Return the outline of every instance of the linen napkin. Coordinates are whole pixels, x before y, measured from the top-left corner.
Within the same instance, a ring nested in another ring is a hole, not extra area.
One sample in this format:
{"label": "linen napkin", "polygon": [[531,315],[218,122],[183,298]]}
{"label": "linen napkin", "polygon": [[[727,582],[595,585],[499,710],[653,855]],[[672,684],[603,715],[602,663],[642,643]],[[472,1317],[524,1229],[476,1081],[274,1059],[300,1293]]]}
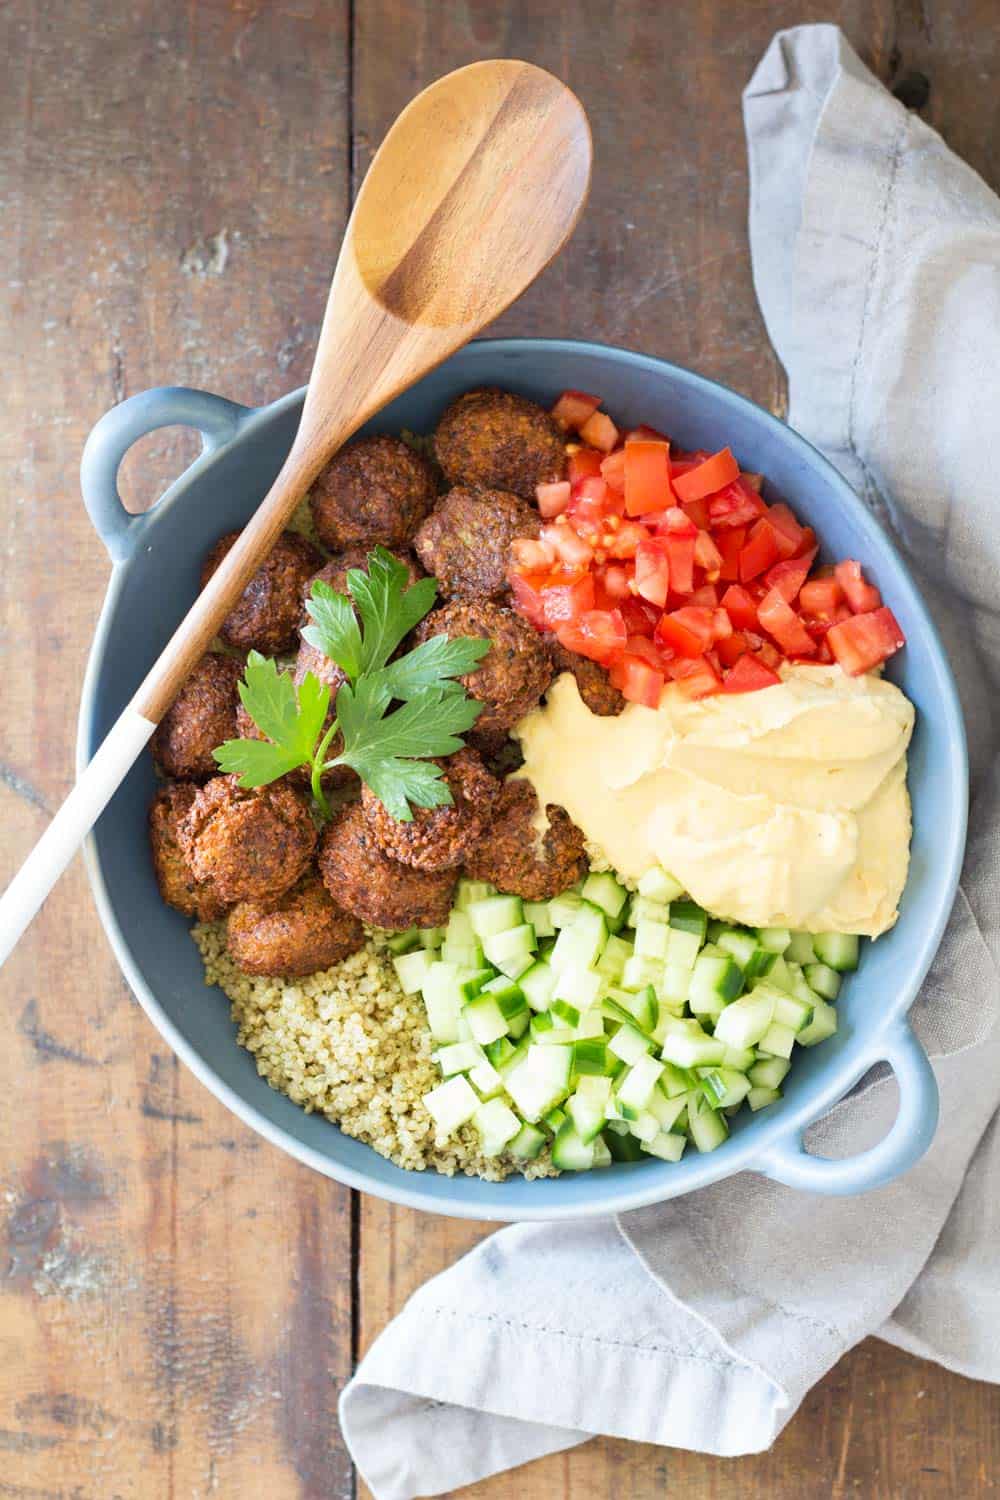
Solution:
{"label": "linen napkin", "polygon": [[[1000,509],[992,444],[1000,385],[1000,204],[978,177],[880,86],[834,27],[813,25],[776,35],[743,95],[751,180],[750,238],[757,292],[772,340],[790,376],[790,421],[836,463],[906,554],[944,635],[959,681],[972,758],[971,837],[960,891],[944,941],[911,1016],[934,1061],[941,1094],[941,1127],[926,1157],[900,1180],[864,1198],[820,1199],[748,1174],[614,1220],[505,1228],[419,1291],[376,1341],[341,1398],[341,1425],[357,1465],[379,1500],[448,1493],[493,1473],[604,1433],[729,1456],[771,1445],[808,1390],[848,1348],[871,1333],[964,1374],[1000,1380],[1000,1206],[1000,1033],[993,1030],[1000,954],[1000,738],[991,713],[1000,675]],[[880,1073],[809,1131],[809,1149],[828,1157],[855,1153],[881,1138],[896,1112],[896,1085]]]}

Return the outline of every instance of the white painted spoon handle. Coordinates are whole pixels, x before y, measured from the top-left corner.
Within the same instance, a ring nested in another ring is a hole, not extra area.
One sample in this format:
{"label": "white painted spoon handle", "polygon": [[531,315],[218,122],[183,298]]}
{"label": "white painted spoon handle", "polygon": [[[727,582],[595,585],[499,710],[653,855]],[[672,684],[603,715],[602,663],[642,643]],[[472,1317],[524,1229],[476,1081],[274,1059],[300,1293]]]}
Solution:
{"label": "white painted spoon handle", "polygon": [[0,965],[3,964],[155,730],[155,724],[130,707],[123,712],[0,900]]}

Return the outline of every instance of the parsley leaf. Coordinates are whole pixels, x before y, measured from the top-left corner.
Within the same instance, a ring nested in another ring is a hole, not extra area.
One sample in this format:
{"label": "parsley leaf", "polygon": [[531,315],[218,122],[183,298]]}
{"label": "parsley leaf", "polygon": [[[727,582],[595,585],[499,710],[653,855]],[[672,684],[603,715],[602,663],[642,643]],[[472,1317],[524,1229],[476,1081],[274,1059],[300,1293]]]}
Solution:
{"label": "parsley leaf", "polygon": [[378,546],[368,558],[368,574],[357,568],[347,573],[347,584],[363,625],[363,643],[361,671],[367,673],[385,666],[393,652],[407,634],[431,609],[437,594],[436,579],[426,578],[411,586],[407,568],[384,548]]}
{"label": "parsley leaf", "polygon": [[[489,649],[492,642],[484,638],[463,637],[452,640],[444,635],[437,635],[423,642],[406,655],[384,668],[383,675],[393,697],[403,700],[412,698],[420,689],[471,673]],[[462,691],[458,682],[451,684],[451,691]]]}
{"label": "parsley leaf", "polygon": [[353,680],[358,677],[362,669],[363,650],[361,632],[355,612],[349,600],[325,582],[320,580],[313,584],[310,598],[306,602],[306,610],[314,623],[302,631],[303,638],[312,646],[332,660]]}
{"label": "parsley leaf", "polygon": [[252,650],[248,657],[243,681],[239,686],[241,701],[257,727],[266,738],[262,740],[230,740],[213,752],[221,771],[241,775],[241,785],[247,788],[266,784],[302,765],[310,765],[329,705],[330,689],[309,672],[297,690],[290,672],[279,672],[275,662]]}

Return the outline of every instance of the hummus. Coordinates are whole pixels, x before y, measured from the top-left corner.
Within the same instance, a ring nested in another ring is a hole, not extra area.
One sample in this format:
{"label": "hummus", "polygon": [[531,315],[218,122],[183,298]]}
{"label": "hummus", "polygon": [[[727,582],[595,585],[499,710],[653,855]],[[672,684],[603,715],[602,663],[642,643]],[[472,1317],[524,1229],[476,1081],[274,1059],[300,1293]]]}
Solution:
{"label": "hummus", "polygon": [[894,923],[908,868],[911,824],[905,758],[914,723],[914,707],[896,687],[876,676],[847,677],[837,666],[784,666],[780,685],[752,693],[687,700],[671,684],[656,710],[629,703],[619,717],[598,718],[582,702],[573,676],[564,673],[553,685],[546,701],[515,728],[525,757],[519,775],[533,782],[540,804],[561,804],[583,831],[593,852],[625,878],[636,879],[656,864],[664,868],[711,914],[750,925],[878,936]]}

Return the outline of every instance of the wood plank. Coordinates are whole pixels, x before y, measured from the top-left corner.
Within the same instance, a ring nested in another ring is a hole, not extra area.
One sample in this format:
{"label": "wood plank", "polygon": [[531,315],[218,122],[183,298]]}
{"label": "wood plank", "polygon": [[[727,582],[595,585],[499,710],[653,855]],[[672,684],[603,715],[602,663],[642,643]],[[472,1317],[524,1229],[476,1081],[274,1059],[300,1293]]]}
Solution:
{"label": "wood plank", "polygon": [[[499,321],[496,332],[591,337],[637,348],[693,366],[780,412],[785,399],[782,372],[768,344],[753,294],[745,234],[747,191],[739,92],[775,29],[810,19],[838,20],[869,65],[894,84],[922,68],[932,80],[928,116],[994,183],[1000,179],[996,123],[1000,41],[990,0],[845,0],[816,9],[774,0],[684,0],[667,8],[640,2],[535,5],[369,0],[356,17],[354,118],[356,166],[362,171],[395,113],[412,93],[446,68],[493,55],[521,56],[553,69],[577,90],[591,114],[595,137],[595,181],[590,207],[570,246],[531,292]],[[604,1439],[462,1491],[473,1500],[597,1500],[611,1494],[644,1500],[670,1492],[697,1500],[819,1500],[850,1495],[893,1500],[995,1492],[1000,1401],[994,1388],[962,1380],[871,1340],[848,1355],[808,1398],[770,1454],[729,1461]],[[412,1291],[491,1231],[489,1226],[434,1219],[365,1198],[362,1204],[359,1345],[362,1352]],[[970,107],[964,92],[971,65],[983,73],[982,109]]]}
{"label": "wood plank", "polygon": [[[0,8],[0,90],[7,122],[0,145],[7,313],[0,334],[3,570],[0,574],[5,711],[0,729],[0,880],[6,881],[71,783],[78,686],[109,566],[78,499],[77,462],[89,425],[121,397],[158,382],[203,385],[247,402],[268,401],[305,378],[348,201],[347,2],[171,6],[84,0],[58,17],[44,4],[19,0]],[[0,1441],[4,1494],[24,1500],[229,1495],[343,1497],[353,1486],[334,1406],[351,1358],[350,1194],[295,1164],[248,1132],[178,1064],[129,996],[100,932],[81,866],[74,866],[0,978],[9,1039],[0,1059],[0,1130],[4,1143],[0,1206]],[[128,460],[122,483],[135,509],[153,497],[195,451],[188,433],[153,436]]]}

